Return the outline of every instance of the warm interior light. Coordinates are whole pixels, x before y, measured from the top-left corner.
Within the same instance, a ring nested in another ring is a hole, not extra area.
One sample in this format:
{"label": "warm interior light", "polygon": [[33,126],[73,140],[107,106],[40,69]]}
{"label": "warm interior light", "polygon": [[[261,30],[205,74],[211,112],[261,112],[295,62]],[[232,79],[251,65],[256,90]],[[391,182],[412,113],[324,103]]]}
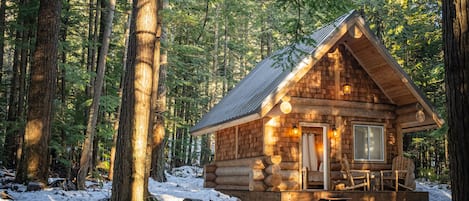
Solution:
{"label": "warm interior light", "polygon": [[344,95],[348,95],[351,94],[351,85],[347,83],[343,86],[343,91]]}
{"label": "warm interior light", "polygon": [[295,125],[293,125],[292,131],[295,136],[298,135],[299,130],[297,126]]}
{"label": "warm interior light", "polygon": [[337,134],[337,130],[334,124],[332,127],[333,136],[336,137],[337,137],[338,133]]}
{"label": "warm interior light", "polygon": [[287,101],[283,101],[280,106],[280,108],[281,112],[285,114],[289,114],[292,110],[292,108],[291,104]]}

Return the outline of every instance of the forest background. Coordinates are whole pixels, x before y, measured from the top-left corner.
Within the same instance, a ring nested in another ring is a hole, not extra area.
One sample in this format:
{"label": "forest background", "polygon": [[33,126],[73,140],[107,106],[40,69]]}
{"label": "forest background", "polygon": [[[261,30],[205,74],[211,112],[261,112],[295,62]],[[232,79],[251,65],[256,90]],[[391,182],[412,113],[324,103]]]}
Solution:
{"label": "forest background", "polygon": [[[208,163],[212,156],[211,145],[213,140],[211,135],[196,137],[189,134],[190,127],[219,100],[262,59],[280,48],[302,39],[306,35],[352,9],[359,10],[373,31],[428,98],[433,102],[442,117],[446,117],[441,5],[441,1],[431,0],[409,1],[366,0],[342,1],[265,0],[261,1],[239,0],[173,0],[164,2],[165,6],[161,13],[164,26],[161,36],[162,48],[159,86],[160,109],[156,115],[164,122],[164,136],[160,160],[167,169],[184,165],[203,165]],[[51,173],[73,180],[80,173],[80,161],[87,139],[92,151],[89,167],[81,171],[94,177],[106,177],[113,162],[113,153],[118,124],[124,73],[131,3],[125,0],[91,0],[86,2],[78,0],[63,0],[59,38],[58,65],[50,145]],[[35,46],[39,0],[1,0],[0,15],[0,154],[1,165],[14,170],[18,164],[25,127],[28,102],[28,94],[31,63]],[[437,130],[406,135],[404,141],[406,154],[415,160],[419,177],[449,183],[447,142],[446,135],[448,128],[444,127]],[[89,126],[93,116],[90,111],[95,111],[96,126]],[[104,41],[109,36],[109,48],[103,52]],[[105,68],[98,70],[105,57]],[[111,10],[113,14],[110,23],[107,17]],[[111,27],[113,31],[106,34],[107,27]],[[88,138],[91,129],[95,137]],[[96,106],[100,110],[90,110]]]}

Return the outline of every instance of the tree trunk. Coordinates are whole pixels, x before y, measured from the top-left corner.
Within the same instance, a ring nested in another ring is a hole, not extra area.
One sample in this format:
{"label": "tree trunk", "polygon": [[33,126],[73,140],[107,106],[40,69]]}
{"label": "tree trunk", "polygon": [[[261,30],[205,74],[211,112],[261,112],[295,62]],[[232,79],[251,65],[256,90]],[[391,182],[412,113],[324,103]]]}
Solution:
{"label": "tree trunk", "polygon": [[[214,40],[213,57],[212,76],[212,81],[214,84],[213,90],[212,94],[214,94],[211,98],[210,102],[210,106],[214,105],[217,101],[215,97],[217,93],[218,87],[218,58],[219,38],[219,20],[216,20],[214,27]],[[217,19],[219,15],[219,6],[217,5],[215,9],[215,18]]]}
{"label": "tree trunk", "polygon": [[[89,8],[88,31],[88,42],[87,65],[87,71],[89,72],[93,72],[95,71],[96,63],[96,54],[98,47],[98,26],[100,14],[101,9],[97,7],[100,5],[97,1],[100,1],[98,0],[90,0],[89,3]],[[92,97],[92,93],[93,91],[92,86],[94,86],[94,79],[91,79],[89,84],[86,89],[86,93],[88,97]]]}
{"label": "tree trunk", "polygon": [[[152,156],[153,150],[157,148],[161,143],[163,138],[164,132],[161,133],[157,128],[158,108],[159,102],[158,101],[159,94],[158,89],[159,91],[160,57],[160,52],[161,26],[161,22],[160,17],[158,14],[160,10],[159,6],[158,6],[156,11],[157,19],[157,25],[155,30],[156,36],[154,51],[152,71],[152,80],[156,81],[152,83],[151,90],[151,107],[149,127],[148,133],[146,165],[145,178],[150,177],[150,173],[152,168],[152,160],[154,157]],[[146,189],[145,195],[149,195],[148,188],[144,188]],[[145,179],[145,186],[148,186],[148,179]],[[157,6],[160,5],[160,1],[157,0]],[[154,159],[158,161],[158,158]]]}
{"label": "tree trunk", "polygon": [[[17,127],[24,119],[24,102],[26,70],[27,63],[29,55],[27,47],[29,46],[29,34],[34,17],[26,14],[18,15],[17,22],[20,26],[24,27],[23,29],[19,28],[16,32],[14,57],[13,60],[13,72],[11,81],[8,108],[7,121],[8,123],[6,131],[7,135],[6,136],[4,145],[5,147],[5,165],[9,168],[15,168],[20,159],[21,151],[21,140],[24,130]],[[18,12],[19,13],[24,13],[27,8],[32,7],[28,1],[19,1],[20,6]]]}
{"label": "tree trunk", "polygon": [[[124,47],[123,64],[122,74],[119,87],[119,91],[118,93],[120,98],[122,99],[123,87],[125,78],[127,61],[127,57],[129,41],[129,33],[131,18],[131,13],[130,11],[126,14],[128,15],[124,33],[125,43]],[[113,137],[113,141],[110,153],[110,165],[109,169],[108,178],[110,180],[112,180],[114,175],[114,168],[116,149],[117,139],[119,124],[120,115],[122,104],[120,101],[117,109],[116,116],[117,121],[114,124],[114,128],[115,132]]]}
{"label": "tree trunk", "polygon": [[21,182],[34,180],[47,183],[49,164],[49,144],[51,127],[52,111],[56,85],[56,77],[58,46],[58,38],[60,22],[61,5],[61,1],[53,0],[41,0],[39,8],[36,46],[34,53],[34,61],[31,70],[31,86],[29,90],[29,100],[35,100],[29,102],[29,108],[26,125],[24,139],[22,160],[16,175],[16,179]]}
{"label": "tree trunk", "polygon": [[208,135],[203,135],[201,141],[201,145],[200,160],[200,164],[201,166],[209,164],[211,155],[210,140],[210,135],[206,134]]}
{"label": "tree trunk", "polygon": [[449,152],[452,193],[452,201],[459,201],[467,200],[467,192],[469,192],[469,145],[469,138],[466,136],[469,131],[469,118],[466,117],[469,115],[469,59],[469,21],[468,17],[469,11],[469,2],[466,0],[443,0],[443,22],[444,56],[446,72],[445,76],[447,100],[448,124],[449,128],[448,133],[448,144]]}
{"label": "tree trunk", "polygon": [[[65,116],[66,110],[66,100],[67,96],[66,89],[66,70],[65,66],[63,66],[57,70],[60,71],[60,76],[58,82],[59,89],[60,93],[60,97],[61,105],[59,113],[60,113],[60,116]],[[67,135],[64,128],[62,126],[60,135],[62,148],[64,153],[64,157],[66,161],[71,161],[71,155],[70,151],[67,151],[69,145],[67,143]],[[67,42],[68,27],[63,25],[60,30],[60,37],[62,42]],[[66,48],[62,50],[60,59],[62,64],[67,64],[67,54],[68,50]],[[72,165],[67,165],[65,170],[66,174],[66,179],[72,181],[71,175],[72,169]],[[69,13],[70,9],[70,0],[66,0],[63,6],[64,13]],[[65,14],[62,23],[66,25],[69,23],[70,17],[68,14]],[[53,166],[51,169],[55,169]]]}
{"label": "tree trunk", "polygon": [[2,82],[3,78],[3,67],[4,63],[3,59],[4,57],[4,53],[5,31],[5,14],[6,0],[1,0],[0,3],[0,83],[4,83]]}
{"label": "tree trunk", "polygon": [[152,75],[154,48],[156,38],[157,16],[157,2],[152,0],[134,0],[130,31],[130,35],[127,65],[128,69],[125,78],[124,91],[122,101],[122,105],[116,151],[111,201],[140,201],[145,200],[146,179],[145,175],[146,165],[147,141],[149,128],[152,82],[158,82],[158,80],[152,80]]}
{"label": "tree trunk", "polygon": [[108,11],[105,21],[106,21],[103,33],[103,38],[99,58],[98,56],[97,74],[95,82],[92,102],[89,111],[88,115],[88,120],[86,132],[86,136],[85,140],[83,144],[81,157],[80,162],[80,168],[78,172],[77,179],[77,185],[78,189],[82,190],[86,188],[85,183],[87,173],[88,174],[92,160],[93,147],[93,143],[95,135],[95,130],[99,113],[99,102],[101,97],[104,80],[104,76],[106,64],[106,59],[109,48],[111,31],[112,31],[112,23],[114,16],[115,4],[116,0],[109,0]]}
{"label": "tree trunk", "polygon": [[[159,69],[158,90],[157,88],[156,106],[154,114],[153,137],[153,144],[151,156],[152,156],[151,165],[151,177],[157,181],[161,182],[165,182],[167,180],[164,173],[164,168],[165,160],[164,156],[165,140],[164,112],[166,111],[166,65],[167,52],[164,48],[158,47],[162,43],[157,43],[157,48],[160,48],[161,54],[158,61],[160,66]],[[161,32],[159,40],[161,41],[165,40],[164,36],[166,32],[166,30],[162,22],[162,18],[159,14],[158,19],[158,26],[161,27]],[[158,12],[163,9],[166,9],[168,4],[168,0],[160,0],[159,3]]]}

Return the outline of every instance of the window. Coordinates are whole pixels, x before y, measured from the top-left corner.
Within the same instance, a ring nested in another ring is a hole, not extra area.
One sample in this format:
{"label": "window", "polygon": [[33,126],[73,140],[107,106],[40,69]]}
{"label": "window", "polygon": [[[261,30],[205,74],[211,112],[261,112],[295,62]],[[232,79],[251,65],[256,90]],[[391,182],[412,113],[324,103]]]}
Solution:
{"label": "window", "polygon": [[354,160],[361,161],[384,161],[384,130],[383,126],[369,125],[353,125],[354,139]]}

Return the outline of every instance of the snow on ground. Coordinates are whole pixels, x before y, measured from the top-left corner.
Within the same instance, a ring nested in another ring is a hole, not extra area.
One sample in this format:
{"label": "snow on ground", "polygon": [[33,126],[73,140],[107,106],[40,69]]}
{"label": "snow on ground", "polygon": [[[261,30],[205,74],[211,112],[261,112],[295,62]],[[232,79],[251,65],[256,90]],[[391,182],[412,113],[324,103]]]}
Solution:
{"label": "snow on ground", "polygon": [[[168,181],[163,183],[157,182],[152,179],[149,180],[149,191],[160,201],[181,201],[186,198],[203,200],[204,201],[237,201],[238,199],[221,193],[213,189],[203,188],[202,169],[197,167],[186,166],[173,169],[170,174],[166,174]],[[26,187],[22,185],[14,184],[16,191],[9,189],[0,190],[0,192],[7,191],[16,201],[99,201],[103,201],[110,197],[112,184],[108,182],[103,183],[102,185],[90,182],[87,182],[88,189],[85,191],[65,191],[59,188],[48,188],[42,191],[28,192],[24,192]],[[451,192],[446,185],[430,183],[432,182],[417,181],[417,191],[429,191],[430,201],[451,201]],[[0,174],[2,181],[9,178],[4,174]],[[0,201],[5,199],[0,199]]]}
{"label": "snow on ground", "polygon": [[419,191],[425,191],[429,192],[429,201],[450,201],[452,200],[451,191],[446,184],[435,184],[437,183],[422,181],[418,180],[416,181],[417,187],[415,188]]}
{"label": "snow on ground", "polygon": [[[199,177],[203,172],[201,168],[185,166],[173,170],[171,174],[166,174],[168,181],[163,183],[157,182],[152,179],[149,180],[149,191],[160,201],[181,201],[186,198],[195,199],[199,199],[205,201],[237,201],[238,199],[221,193],[213,189],[203,188],[203,179]],[[87,182],[87,186],[96,186],[85,191],[65,191],[59,188],[48,188],[42,191],[24,192],[26,190],[26,186],[15,184],[15,185],[18,190],[14,191],[10,189],[6,190],[15,200],[20,201],[102,201],[109,197],[110,199],[112,183],[108,182],[103,183],[102,188],[92,182]]]}

